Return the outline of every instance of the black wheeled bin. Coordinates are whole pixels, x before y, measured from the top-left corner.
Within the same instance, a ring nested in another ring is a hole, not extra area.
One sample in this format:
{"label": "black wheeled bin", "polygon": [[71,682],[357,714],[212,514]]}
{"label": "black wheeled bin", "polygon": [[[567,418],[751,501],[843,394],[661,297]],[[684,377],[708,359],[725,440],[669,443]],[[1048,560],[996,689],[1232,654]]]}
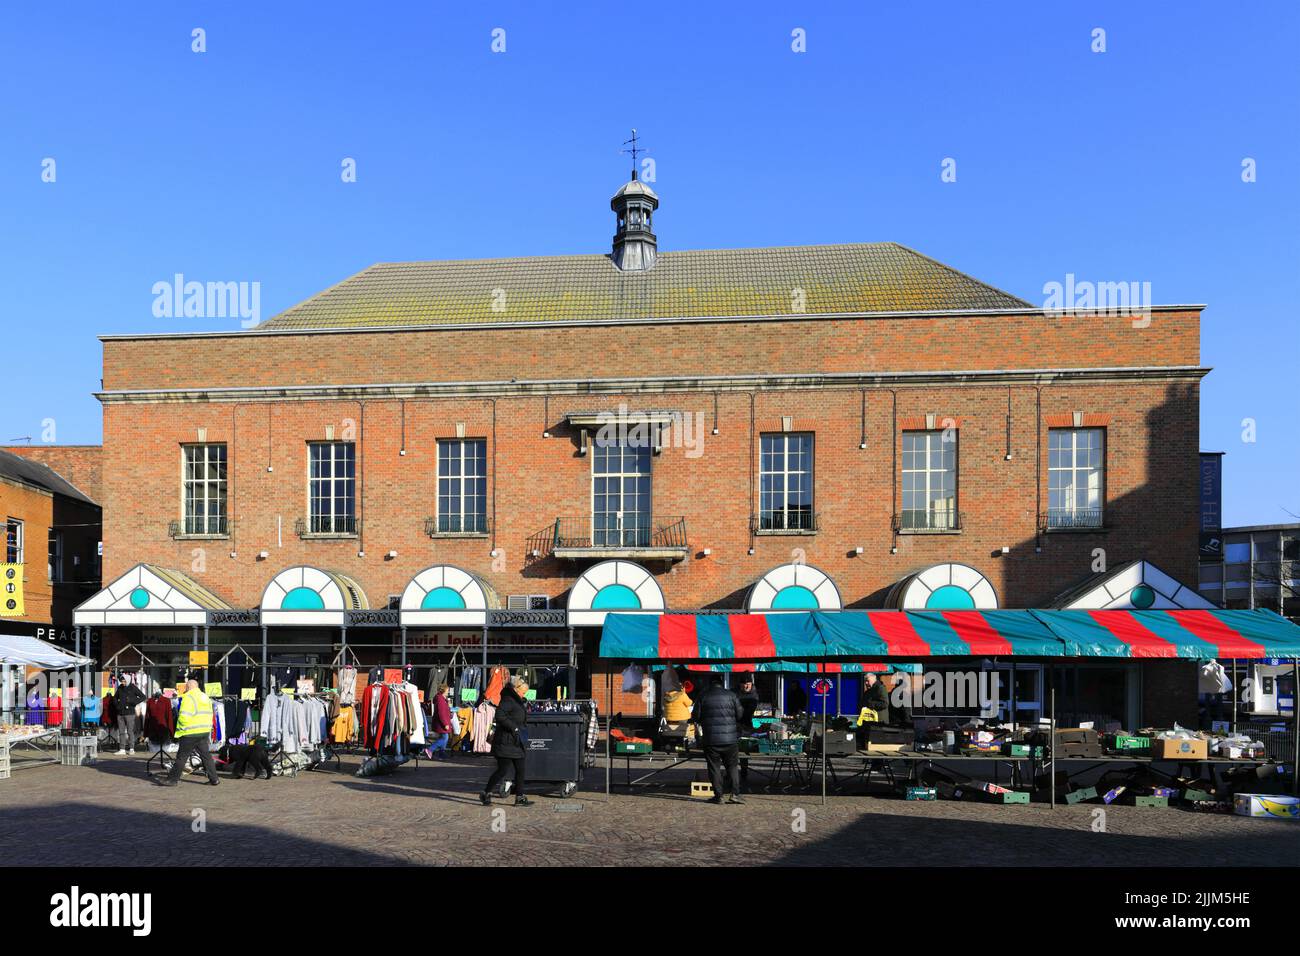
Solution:
{"label": "black wheeled bin", "polygon": [[587,725],[586,718],[580,713],[529,713],[527,723],[526,772],[529,789],[536,783],[560,783],[563,794],[567,796],[576,790],[582,774],[582,761]]}

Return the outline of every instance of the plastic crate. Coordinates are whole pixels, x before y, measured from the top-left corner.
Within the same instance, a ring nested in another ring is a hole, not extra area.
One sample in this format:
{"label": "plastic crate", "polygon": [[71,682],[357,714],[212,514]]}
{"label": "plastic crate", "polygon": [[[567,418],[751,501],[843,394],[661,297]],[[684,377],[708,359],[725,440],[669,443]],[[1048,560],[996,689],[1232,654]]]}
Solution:
{"label": "plastic crate", "polygon": [[615,741],[613,751],[617,754],[649,754],[652,750],[652,745],[648,743],[638,743],[622,741]]}
{"label": "plastic crate", "polygon": [[96,763],[98,743],[97,738],[90,736],[59,736],[60,763],[65,766],[84,766]]}
{"label": "plastic crate", "polygon": [[790,738],[783,740],[761,740],[759,744],[759,753],[769,755],[798,755],[803,754],[807,738]]}

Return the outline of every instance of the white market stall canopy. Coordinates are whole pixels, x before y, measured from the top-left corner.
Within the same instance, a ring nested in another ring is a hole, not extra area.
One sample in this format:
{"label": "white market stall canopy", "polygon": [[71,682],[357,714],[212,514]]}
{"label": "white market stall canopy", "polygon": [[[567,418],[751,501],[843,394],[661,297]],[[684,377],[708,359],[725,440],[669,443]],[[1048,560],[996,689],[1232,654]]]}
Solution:
{"label": "white market stall canopy", "polygon": [[91,663],[90,659],[63,650],[51,644],[30,636],[0,634],[0,664],[9,665],[32,666],[53,670],[57,670],[87,665]]}

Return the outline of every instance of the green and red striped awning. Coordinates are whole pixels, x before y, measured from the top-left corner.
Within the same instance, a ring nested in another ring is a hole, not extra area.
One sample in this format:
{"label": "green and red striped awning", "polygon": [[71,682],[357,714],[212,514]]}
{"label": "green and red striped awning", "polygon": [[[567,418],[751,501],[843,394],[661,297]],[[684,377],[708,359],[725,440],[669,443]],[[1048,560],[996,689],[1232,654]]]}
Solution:
{"label": "green and red striped awning", "polygon": [[1273,612],[1264,610],[1097,610],[1031,611],[1063,642],[1067,656],[1090,657],[1174,658],[1210,659],[1293,658],[1300,656],[1300,628]]}
{"label": "green and red striped awning", "polygon": [[723,662],[819,658],[823,656],[823,642],[809,613],[711,615],[668,613],[659,615],[609,613],[606,618],[601,637],[600,657],[619,659],[653,659],[684,662],[693,660]]}
{"label": "green and red striped awning", "polygon": [[1063,643],[1025,611],[993,610],[959,610],[937,611],[862,610],[833,612],[812,612],[815,622],[825,641],[824,657],[868,658],[954,656],[1060,656],[1065,653]]}
{"label": "green and red striped awning", "polygon": [[[1269,610],[960,610],[934,611],[854,610],[721,615],[674,613],[659,615],[608,613],[600,641],[601,658],[745,664],[738,669],[797,669],[799,663],[818,662],[807,670],[848,672],[869,666],[862,662],[952,656],[1111,657],[1208,659],[1213,658],[1300,658],[1300,628]],[[758,668],[760,661],[774,666]]]}

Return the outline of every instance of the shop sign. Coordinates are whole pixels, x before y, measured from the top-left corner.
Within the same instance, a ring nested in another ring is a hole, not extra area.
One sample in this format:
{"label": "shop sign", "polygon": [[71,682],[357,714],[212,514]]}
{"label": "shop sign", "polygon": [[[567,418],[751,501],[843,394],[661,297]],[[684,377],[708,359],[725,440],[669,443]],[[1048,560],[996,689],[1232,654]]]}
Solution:
{"label": "shop sign", "polygon": [[[481,647],[483,642],[483,631],[477,630],[433,631],[408,631],[406,646],[409,651],[449,651],[459,647],[467,650]],[[567,648],[569,643],[567,632],[551,632],[536,630],[516,631],[489,631],[487,641],[488,649],[526,646],[532,648]],[[395,651],[401,648],[400,631],[393,636],[393,647]]]}
{"label": "shop sign", "polygon": [[812,687],[815,693],[821,696],[828,695],[833,689],[833,682],[825,678],[820,678],[812,683]]}

